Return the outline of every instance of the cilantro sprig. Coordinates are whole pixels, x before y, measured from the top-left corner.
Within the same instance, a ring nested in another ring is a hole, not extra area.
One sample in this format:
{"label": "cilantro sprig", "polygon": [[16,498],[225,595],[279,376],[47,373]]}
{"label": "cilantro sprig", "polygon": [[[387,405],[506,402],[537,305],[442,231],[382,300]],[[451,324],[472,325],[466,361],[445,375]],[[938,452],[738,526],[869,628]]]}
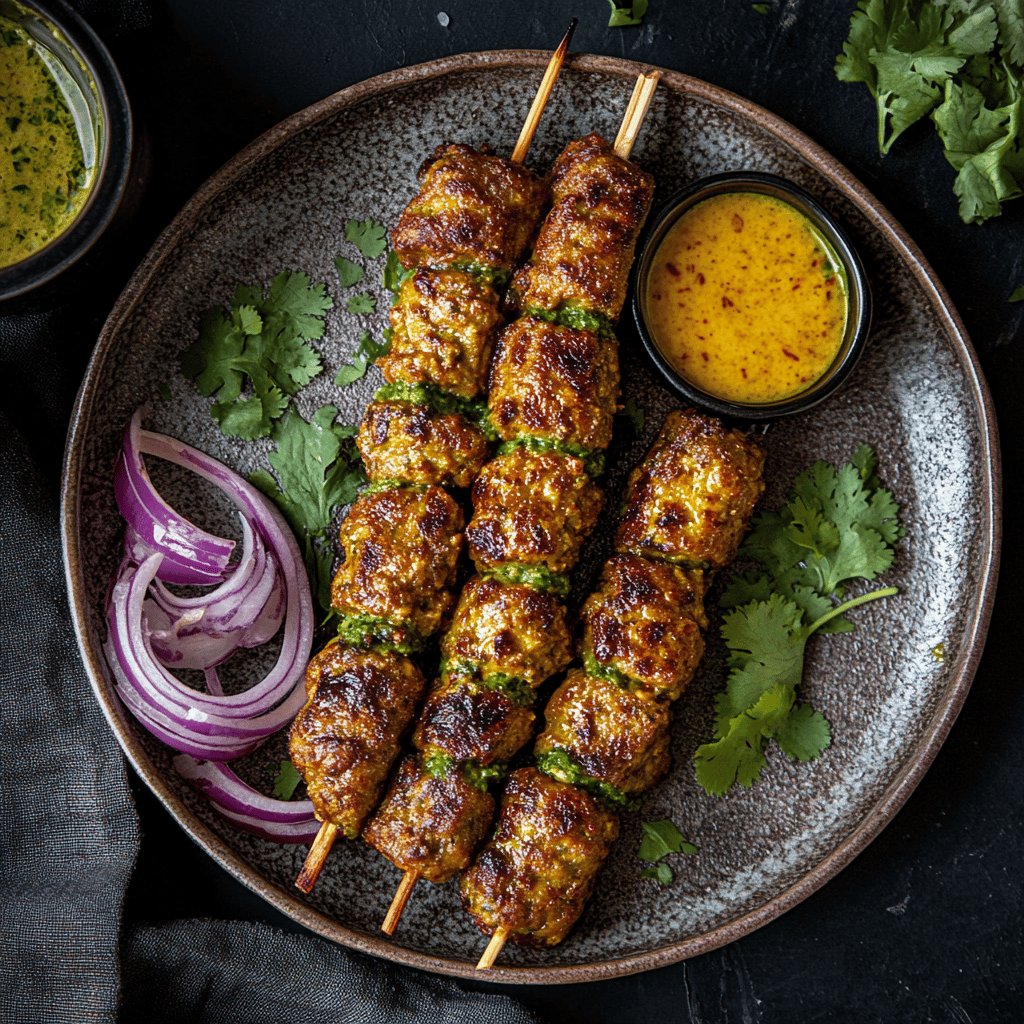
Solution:
{"label": "cilantro sprig", "polygon": [[849,35],[834,67],[839,80],[865,83],[876,101],[879,151],[885,155],[899,136],[918,121],[930,114],[943,145],[947,160],[957,172],[954,187],[963,221],[978,224],[1001,213],[1001,203],[1024,194],[1024,16],[1019,0],[861,0],[851,20]]}
{"label": "cilantro sprig", "polygon": [[226,312],[221,306],[208,309],[201,318],[199,338],[182,353],[180,364],[183,374],[194,381],[201,395],[216,397],[210,412],[224,434],[245,439],[265,438],[287,407],[289,399],[324,369],[319,355],[307,342],[323,337],[325,314],[334,305],[323,284],[312,284],[308,274],[288,270],[274,277],[267,292],[256,286],[238,286]]}
{"label": "cilantro sprig", "polygon": [[275,474],[259,469],[250,476],[251,481],[278,505],[304,546],[304,555],[314,594],[325,611],[330,611],[330,587],[334,556],[329,532],[337,510],[353,501],[366,479],[358,453],[352,440],[357,431],[357,427],[335,423],[338,411],[334,406],[324,405],[307,421],[291,407],[274,427],[273,438],[276,448],[266,456]]}
{"label": "cilantro sprig", "polygon": [[693,855],[698,852],[698,847],[684,839],[677,826],[669,818],[657,821],[641,823],[644,835],[637,853],[638,859],[652,865],[640,872],[643,877],[653,878],[663,886],[670,884],[674,879],[674,873],[670,865],[664,862],[664,858],[674,853]]}
{"label": "cilantro sprig", "polygon": [[796,479],[791,498],[782,511],[762,513],[739,554],[761,564],[760,570],[733,579],[722,597],[721,606],[727,609],[721,633],[729,652],[729,675],[726,689],[716,700],[715,740],[698,748],[695,757],[698,782],[711,794],[722,795],[735,784],[750,787],[765,766],[765,744],[773,739],[791,760],[807,761],[819,756],[831,741],[831,728],[823,715],[797,700],[807,642],[815,633],[848,632],[855,628],[845,613],[863,604],[898,593],[897,587],[885,587],[846,599],[846,585],[853,580],[874,580],[893,564],[893,545],[903,534],[894,497],[879,485],[874,452],[863,444],[840,470],[820,461]]}
{"label": "cilantro sprig", "polygon": [[290,800],[294,794],[299,784],[303,781],[302,777],[290,760],[281,760],[279,764],[279,771],[274,783],[273,790],[274,797],[279,800]]}
{"label": "cilantro sprig", "polygon": [[618,27],[637,26],[641,24],[649,5],[649,0],[608,0],[611,10],[608,25],[610,27]]}

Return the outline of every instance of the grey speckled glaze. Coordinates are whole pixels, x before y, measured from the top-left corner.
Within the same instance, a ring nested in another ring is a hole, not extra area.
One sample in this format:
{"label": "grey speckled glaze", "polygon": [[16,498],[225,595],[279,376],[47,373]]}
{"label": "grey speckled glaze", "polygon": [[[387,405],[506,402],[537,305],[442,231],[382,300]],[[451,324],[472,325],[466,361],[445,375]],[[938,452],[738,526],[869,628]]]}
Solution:
{"label": "grey speckled glaze", "polygon": [[[839,871],[892,817],[934,757],[970,686],[987,624],[999,547],[999,481],[995,429],[987,392],[958,319],[916,249],[858,182],[796,130],[749,103],[678,73],[666,72],[634,156],[656,175],[662,198],[696,176],[739,168],[781,173],[809,190],[845,222],[867,262],[875,293],[876,321],[866,353],[843,391],[806,415],[774,425],[768,434],[768,504],[778,503],[794,474],[816,458],[843,460],[862,439],[881,452],[882,473],[903,506],[908,532],[889,577],[906,595],[861,609],[855,635],[817,639],[810,648],[804,693],[834,723],[835,743],[811,765],[792,765],[776,752],[755,788],[715,800],[698,790],[690,764],[692,752],[709,734],[713,694],[723,681],[722,651],[713,643],[697,680],[675,709],[673,772],[626,822],[588,910],[568,942],[548,952],[508,947],[490,979],[519,982],[585,981],[660,966],[731,941],[785,911]],[[338,844],[310,900],[291,887],[305,850],[256,840],[222,821],[174,775],[168,751],[137,728],[121,709],[102,661],[103,599],[117,559],[120,526],[111,491],[111,465],[124,424],[138,403],[150,401],[149,427],[175,434],[246,472],[260,463],[265,445],[227,442],[214,428],[205,400],[173,369],[205,306],[227,299],[237,282],[266,281],[282,268],[295,266],[336,285],[333,263],[348,217],[394,220],[414,189],[415,168],[440,140],[487,142],[509,152],[547,56],[527,51],[460,56],[392,73],[346,90],[291,118],[257,141],[204,186],[157,243],[119,300],[103,331],[79,398],[68,451],[63,514],[68,583],[82,650],[99,701],[136,769],[197,842],[246,884],[311,929],[353,947],[428,970],[470,976],[483,941],[459,905],[455,887],[419,886],[393,943],[376,930],[399,877],[395,869],[360,842]],[[530,162],[545,168],[567,140],[594,129],[613,136],[639,66],[613,58],[577,57],[567,66],[538,134]],[[629,467],[640,458],[674,399],[661,388],[629,327],[621,334],[625,388],[649,413],[642,438],[618,437],[605,483],[613,510]],[[385,316],[348,316],[338,305],[329,316],[321,351],[328,371],[301,395],[303,413],[331,400],[355,423],[378,380],[376,373],[340,394],[331,384],[337,365],[348,360],[363,328],[380,331]],[[700,848],[666,889],[640,877],[635,857],[640,820],[671,816]],[[285,746],[282,736],[239,764],[242,774],[266,785]],[[576,577],[577,597],[586,592],[607,549],[608,530],[599,530]],[[167,473],[167,497],[199,513],[205,504]],[[938,664],[929,652],[943,640],[947,658]],[[171,400],[155,399],[159,382],[170,384]]]}

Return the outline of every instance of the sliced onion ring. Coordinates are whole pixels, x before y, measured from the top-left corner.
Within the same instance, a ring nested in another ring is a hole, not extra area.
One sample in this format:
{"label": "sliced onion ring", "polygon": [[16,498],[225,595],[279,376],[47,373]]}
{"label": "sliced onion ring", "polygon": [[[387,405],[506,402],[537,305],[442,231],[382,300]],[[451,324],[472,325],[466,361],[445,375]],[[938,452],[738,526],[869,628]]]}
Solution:
{"label": "sliced onion ring", "polygon": [[[143,607],[147,591],[162,569],[169,556],[159,547],[136,567],[125,561],[112,589],[108,607],[109,637],[105,648],[119,690],[128,708],[153,734],[175,749],[206,760],[227,760],[250,751],[292,719],[305,701],[302,679],[310,651],[314,621],[308,582],[295,538],[281,516],[262,494],[222,463],[174,439],[139,429],[137,412],[129,436],[138,453],[163,458],[192,471],[215,484],[235,502],[277,566],[282,592],[280,602],[274,603],[273,590],[265,604],[247,609],[252,621],[241,623],[265,635],[270,628],[279,603],[283,603],[284,631],[279,659],[264,679],[241,694],[204,694],[185,685],[158,662],[144,622]],[[129,547],[136,556],[144,554],[146,537]],[[244,581],[236,593],[245,591]],[[258,579],[265,585],[265,572]]]}

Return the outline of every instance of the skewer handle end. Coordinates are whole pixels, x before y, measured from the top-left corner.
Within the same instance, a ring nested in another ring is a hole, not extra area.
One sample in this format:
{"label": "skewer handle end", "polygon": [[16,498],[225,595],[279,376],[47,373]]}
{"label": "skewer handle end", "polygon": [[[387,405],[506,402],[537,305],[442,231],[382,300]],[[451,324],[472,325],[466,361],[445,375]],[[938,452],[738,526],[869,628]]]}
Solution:
{"label": "skewer handle end", "polygon": [[418,872],[408,869],[403,875],[384,920],[381,925],[381,931],[390,937],[394,934],[408,901],[419,878]]}
{"label": "skewer handle end", "polygon": [[487,946],[476,967],[477,971],[487,970],[491,968],[500,954],[508,937],[508,931],[503,927],[499,927],[493,934]]}
{"label": "skewer handle end", "polygon": [[321,827],[311,847],[301,870],[295,882],[296,888],[308,895],[313,888],[336,838],[338,826],[329,822],[324,822]]}

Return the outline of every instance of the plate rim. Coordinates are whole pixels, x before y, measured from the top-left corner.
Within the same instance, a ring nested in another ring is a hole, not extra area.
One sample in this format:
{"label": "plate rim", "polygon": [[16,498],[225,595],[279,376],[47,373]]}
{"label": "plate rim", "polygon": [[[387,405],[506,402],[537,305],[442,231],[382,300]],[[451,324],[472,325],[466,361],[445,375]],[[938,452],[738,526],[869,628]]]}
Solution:
{"label": "plate rim", "polygon": [[[106,318],[82,379],[69,422],[61,489],[61,524],[63,563],[76,640],[95,698],[132,767],[187,834],[227,872],[288,917],[321,936],[355,950],[418,969],[459,978],[508,984],[562,984],[600,981],[666,966],[717,949],[767,924],[812,894],[849,864],[893,819],[933,762],[962,707],[982,656],[995,596],[1002,531],[1002,485],[998,428],[991,396],[974,349],[957,310],[923,254],[888,210],[833,156],[784,119],[733,92],[672,69],[661,68],[663,84],[682,96],[694,97],[756,123],[825,176],[893,246],[943,321],[965,374],[984,455],[981,475],[983,564],[964,634],[966,641],[955,662],[946,694],[904,765],[847,838],[787,888],[761,905],[700,934],[627,956],[572,965],[493,967],[483,979],[470,962],[419,952],[344,925],[265,877],[189,810],[152,763],[128,724],[102,673],[102,657],[87,644],[89,621],[76,524],[83,466],[81,451],[89,426],[98,375],[105,366],[122,323],[134,309],[181,234],[194,224],[209,202],[235,183],[251,166],[307,128],[340,111],[392,91],[447,75],[507,68],[538,69],[547,65],[547,51],[509,49],[461,53],[389,71],[346,87],[287,117],[247,145],[208,178],[161,232],[129,280]],[[566,63],[573,71],[607,75],[631,81],[651,64],[606,55],[572,54]]]}

